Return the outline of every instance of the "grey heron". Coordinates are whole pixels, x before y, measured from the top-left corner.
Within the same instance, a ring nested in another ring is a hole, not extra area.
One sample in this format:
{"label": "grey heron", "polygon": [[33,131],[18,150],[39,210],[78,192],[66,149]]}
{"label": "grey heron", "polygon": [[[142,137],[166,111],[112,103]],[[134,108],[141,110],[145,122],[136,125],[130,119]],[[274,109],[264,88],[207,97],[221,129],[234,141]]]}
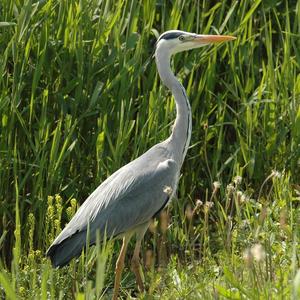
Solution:
{"label": "grey heron", "polygon": [[123,242],[119,256],[116,263],[113,299],[117,299],[127,246],[132,236],[136,234],[136,242],[132,260],[132,269],[135,274],[138,287],[141,292],[145,289],[140,271],[139,256],[142,239],[153,217],[164,208],[175,192],[178,184],[180,170],[189,146],[192,129],[192,122],[191,109],[185,89],[175,76],[170,67],[171,56],[179,52],[211,44],[235,39],[235,37],[218,35],[202,35],[176,30],[172,30],[161,34],[157,41],[155,51],[155,58],[158,71],[163,84],[170,89],[174,97],[176,105],[176,117],[171,134],[166,140],[155,145],[142,155],[118,170],[105,180],[86,200],[81,206],[71,220],[56,238],[47,251],[47,256],[49,256],[54,267],[61,267],[67,264],[73,258],[79,256],[86,245],[88,230],[90,245],[95,244],[97,232],[103,235],[105,233],[107,238],[122,238]]}

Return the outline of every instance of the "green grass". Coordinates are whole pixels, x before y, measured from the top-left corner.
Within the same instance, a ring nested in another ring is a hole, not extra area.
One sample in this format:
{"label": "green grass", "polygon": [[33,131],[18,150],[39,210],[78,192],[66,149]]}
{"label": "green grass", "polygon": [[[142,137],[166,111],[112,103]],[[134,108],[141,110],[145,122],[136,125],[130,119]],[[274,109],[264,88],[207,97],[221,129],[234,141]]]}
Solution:
{"label": "green grass", "polygon": [[[110,174],[168,136],[175,113],[174,102],[169,92],[160,84],[152,54],[157,34],[169,29],[180,29],[192,32],[235,35],[238,40],[223,45],[177,54],[172,65],[187,90],[193,111],[193,129],[191,145],[182,170],[177,200],[173,201],[162,221],[154,223],[144,240],[142,257],[148,267],[145,276],[149,291],[140,299],[297,299],[300,295],[299,230],[300,170],[300,1],[207,1],[187,0],[165,1],[109,0],[21,1],[2,0],[0,6],[0,296],[10,299],[105,299],[110,297],[113,281],[114,264],[120,245],[112,242],[88,250],[88,254],[62,270],[53,270],[44,254],[50,243],[88,195]],[[129,299],[135,292],[134,278],[128,267],[124,272],[121,295]],[[165,230],[166,219],[169,229]]]}

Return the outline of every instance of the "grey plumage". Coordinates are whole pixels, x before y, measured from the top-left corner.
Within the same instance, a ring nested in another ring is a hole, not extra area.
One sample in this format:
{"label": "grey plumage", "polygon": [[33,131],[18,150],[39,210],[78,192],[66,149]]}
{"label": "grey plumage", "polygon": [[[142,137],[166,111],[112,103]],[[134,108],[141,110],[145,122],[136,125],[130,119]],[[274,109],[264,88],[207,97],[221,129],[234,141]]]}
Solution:
{"label": "grey plumage", "polygon": [[90,240],[91,245],[96,242],[96,229],[103,234],[105,231],[107,237],[118,236],[135,227],[148,221],[160,210],[164,207],[170,196],[166,190],[167,187],[174,188],[178,166],[172,158],[172,154],[168,149],[168,144],[164,142],[153,147],[141,156],[127,165],[118,170],[102,183],[87,199],[82,205],[72,219],[54,241],[46,253],[51,259],[53,266],[58,267],[64,266],[74,257],[79,256],[85,244],[87,229],[89,222]]}

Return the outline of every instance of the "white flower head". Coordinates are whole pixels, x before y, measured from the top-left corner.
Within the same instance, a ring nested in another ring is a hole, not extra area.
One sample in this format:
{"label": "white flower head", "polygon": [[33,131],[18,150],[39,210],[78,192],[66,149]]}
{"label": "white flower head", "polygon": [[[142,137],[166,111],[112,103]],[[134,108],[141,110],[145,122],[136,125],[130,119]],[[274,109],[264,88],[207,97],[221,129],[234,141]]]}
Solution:
{"label": "white flower head", "polygon": [[276,170],[272,170],[271,176],[277,178],[281,178],[282,174],[280,172]]}
{"label": "white flower head", "polygon": [[262,245],[257,243],[258,244],[255,244],[251,247],[250,252],[254,259],[258,262],[262,261],[262,259],[263,261],[266,255],[265,251]]}
{"label": "white flower head", "polygon": [[169,186],[165,186],[163,190],[163,192],[170,196],[172,195],[173,191],[173,189]]}
{"label": "white flower head", "polygon": [[214,190],[216,190],[220,188],[221,187],[221,183],[219,181],[215,181],[214,180],[213,185]]}

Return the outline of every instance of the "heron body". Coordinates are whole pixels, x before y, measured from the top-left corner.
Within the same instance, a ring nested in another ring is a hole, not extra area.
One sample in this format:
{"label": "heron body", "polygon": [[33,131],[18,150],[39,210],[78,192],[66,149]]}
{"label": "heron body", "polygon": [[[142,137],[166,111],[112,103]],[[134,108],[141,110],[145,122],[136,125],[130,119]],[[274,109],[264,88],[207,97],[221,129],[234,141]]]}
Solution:
{"label": "heron body", "polygon": [[192,126],[191,108],[184,88],[172,72],[170,65],[171,56],[175,53],[203,46],[212,43],[235,39],[233,37],[223,36],[199,35],[182,31],[172,30],[164,33],[160,36],[156,44],[155,56],[157,67],[161,80],[171,91],[175,100],[177,113],[172,132],[169,138],[151,148],[141,156],[119,169],[104,181],[85,201],[71,220],[53,242],[47,252],[54,267],[61,267],[67,264],[73,258],[79,256],[86,244],[88,231],[90,244],[95,244],[97,232],[108,238],[115,237],[123,237],[123,243],[116,267],[116,273],[113,300],[117,298],[127,245],[132,235],[136,234],[137,238],[132,261],[132,268],[136,276],[138,286],[140,290],[144,289],[143,283],[139,268],[139,256],[141,241],[153,217],[162,210],[175,193],[182,164],[186,155],[191,136]]}
{"label": "heron body", "polygon": [[147,223],[158,212],[164,207],[170,197],[166,190],[166,187],[174,188],[176,176],[178,172],[178,166],[172,158],[171,153],[163,143],[153,147],[137,159],[131,162],[117,171],[104,181],[88,198],[82,205],[66,227],[55,240],[47,253],[51,258],[54,267],[63,266],[69,262],[71,258],[80,255],[82,249],[85,245],[88,224],[89,222],[90,241],[93,245],[96,241],[96,231],[105,234],[108,238],[122,235],[140,225]]}

